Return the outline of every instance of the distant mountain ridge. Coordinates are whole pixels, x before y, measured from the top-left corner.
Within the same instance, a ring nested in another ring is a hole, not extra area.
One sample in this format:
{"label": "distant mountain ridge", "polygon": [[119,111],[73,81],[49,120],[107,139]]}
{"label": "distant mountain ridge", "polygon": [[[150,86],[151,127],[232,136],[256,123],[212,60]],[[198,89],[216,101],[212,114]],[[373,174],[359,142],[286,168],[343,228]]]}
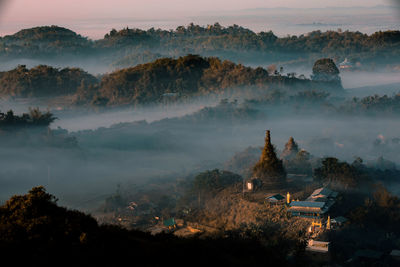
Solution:
{"label": "distant mountain ridge", "polygon": [[46,40],[51,41],[60,41],[60,38],[65,39],[72,39],[84,41],[88,39],[85,38],[71,30],[63,27],[53,25],[51,26],[43,26],[26,29],[23,29],[16,33],[11,35],[4,36],[4,40],[9,41],[42,41]]}
{"label": "distant mountain ridge", "polygon": [[24,29],[12,35],[7,35],[0,39],[0,56],[4,56],[9,53],[11,57],[23,56],[29,58],[36,58],[44,55],[49,56],[61,56],[64,54],[81,54],[86,52],[92,45],[88,39],[68,29],[54,25],[52,26],[46,26]]}
{"label": "distant mountain ridge", "polygon": [[95,59],[104,64],[111,64],[129,56],[133,61],[131,66],[146,62],[139,62],[143,58],[138,55],[147,53],[172,57],[177,57],[189,54],[198,54],[204,56],[215,56],[236,62],[253,63],[278,62],[305,62],[309,67],[317,58],[326,57],[336,58],[342,60],[347,57],[354,62],[359,62],[364,65],[372,63],[377,64],[398,64],[400,56],[400,31],[396,30],[379,32],[369,35],[360,32],[338,31],[314,31],[307,34],[297,36],[277,37],[272,31],[256,33],[243,27],[236,25],[225,27],[217,23],[203,27],[192,23],[187,26],[180,26],[173,30],[150,29],[146,30],[125,28],[118,31],[114,29],[105,35],[103,39],[93,41],[65,28],[54,26],[38,27],[22,30],[15,34],[0,38],[0,59],[5,60],[20,58],[38,58],[47,57],[61,58],[65,57],[78,60]]}

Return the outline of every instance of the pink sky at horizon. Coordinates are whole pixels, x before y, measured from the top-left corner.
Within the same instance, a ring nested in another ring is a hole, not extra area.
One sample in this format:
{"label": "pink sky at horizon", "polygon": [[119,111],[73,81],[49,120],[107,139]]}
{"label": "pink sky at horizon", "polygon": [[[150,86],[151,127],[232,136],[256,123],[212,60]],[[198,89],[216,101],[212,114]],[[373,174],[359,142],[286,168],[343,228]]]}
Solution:
{"label": "pink sky at horizon", "polygon": [[101,0],[0,0],[0,36],[13,33],[20,29],[44,25],[57,25],[67,27],[93,38],[99,38],[113,27],[120,28],[127,26],[125,21],[133,21],[139,27],[145,27],[152,22],[157,27],[164,28],[173,27],[178,20],[181,24],[189,23],[191,17],[204,16],[211,14],[215,17],[219,13],[249,9],[285,7],[304,8],[324,8],[330,6],[340,7],[389,5],[394,2],[388,0],[337,0],[333,1],[323,0],[246,0],[204,0],[200,1],[186,0]]}

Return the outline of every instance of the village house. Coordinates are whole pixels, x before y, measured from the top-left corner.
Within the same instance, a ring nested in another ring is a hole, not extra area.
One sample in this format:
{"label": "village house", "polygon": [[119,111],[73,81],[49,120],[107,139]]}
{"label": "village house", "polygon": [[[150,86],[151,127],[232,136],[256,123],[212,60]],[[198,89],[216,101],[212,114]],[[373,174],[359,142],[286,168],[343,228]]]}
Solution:
{"label": "village house", "polygon": [[308,251],[324,253],[326,253],[330,250],[329,249],[330,242],[320,241],[313,240],[309,240],[306,249]]}
{"label": "village house", "polygon": [[280,194],[274,194],[267,196],[265,199],[266,203],[275,204],[285,204],[286,200],[286,198]]}
{"label": "village house", "polygon": [[292,201],[289,205],[289,211],[293,216],[297,216],[307,218],[318,218],[320,217],[327,212],[326,204],[325,202],[305,201]]}
{"label": "village house", "polygon": [[245,186],[246,191],[254,191],[261,187],[262,183],[260,179],[256,178],[251,178],[250,180],[246,181]]}
{"label": "village house", "polygon": [[164,220],[163,223],[164,226],[171,230],[171,229],[175,229],[176,227],[176,222],[174,218],[169,218],[171,219]]}

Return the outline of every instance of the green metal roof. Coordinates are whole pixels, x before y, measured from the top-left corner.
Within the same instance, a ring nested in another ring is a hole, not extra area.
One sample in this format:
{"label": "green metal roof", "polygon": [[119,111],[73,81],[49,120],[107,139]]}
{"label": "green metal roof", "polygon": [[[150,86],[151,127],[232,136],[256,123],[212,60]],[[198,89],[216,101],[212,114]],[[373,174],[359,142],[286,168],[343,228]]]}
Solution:
{"label": "green metal roof", "polygon": [[167,220],[164,220],[163,224],[165,224],[163,225],[168,227],[170,226],[174,226],[176,223],[174,218],[171,218]]}

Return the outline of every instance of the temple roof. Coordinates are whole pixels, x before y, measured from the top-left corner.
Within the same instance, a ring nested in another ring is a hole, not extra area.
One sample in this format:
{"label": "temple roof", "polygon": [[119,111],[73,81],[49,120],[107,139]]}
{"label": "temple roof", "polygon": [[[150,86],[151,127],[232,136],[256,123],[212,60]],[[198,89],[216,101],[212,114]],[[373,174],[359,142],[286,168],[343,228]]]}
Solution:
{"label": "temple roof", "polygon": [[306,201],[305,201],[294,201],[290,203],[290,207],[300,207],[315,208],[319,208],[321,209],[325,206],[325,202]]}

